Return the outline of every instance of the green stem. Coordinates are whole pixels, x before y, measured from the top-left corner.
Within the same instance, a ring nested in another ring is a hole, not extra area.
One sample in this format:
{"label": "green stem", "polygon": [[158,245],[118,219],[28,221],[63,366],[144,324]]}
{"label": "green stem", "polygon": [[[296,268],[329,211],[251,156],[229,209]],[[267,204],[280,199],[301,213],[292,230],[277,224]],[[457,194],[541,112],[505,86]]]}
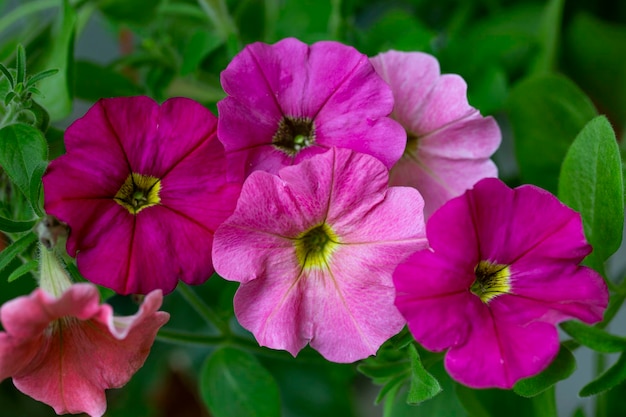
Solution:
{"label": "green stem", "polygon": [[219,330],[222,335],[230,335],[231,333],[227,322],[225,321],[216,313],[187,285],[181,282],[177,287],[178,291],[183,297],[192,307],[205,321]]}

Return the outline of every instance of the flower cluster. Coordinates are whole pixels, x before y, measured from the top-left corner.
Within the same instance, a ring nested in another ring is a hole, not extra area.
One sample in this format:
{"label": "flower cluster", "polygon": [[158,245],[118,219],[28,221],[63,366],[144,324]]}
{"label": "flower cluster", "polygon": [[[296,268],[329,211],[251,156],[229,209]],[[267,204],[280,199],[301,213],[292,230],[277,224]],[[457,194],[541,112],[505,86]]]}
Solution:
{"label": "flower cluster", "polygon": [[575,317],[590,324],[601,319],[607,304],[607,290],[600,275],[578,264],[591,251],[583,235],[580,216],[543,190],[528,185],[513,190],[497,179],[497,168],[490,158],[501,142],[500,130],[493,117],[485,117],[467,103],[465,82],[457,75],[441,75],[436,58],[425,54],[390,51],[371,58],[342,43],[326,41],[308,45],[290,37],[272,45],[255,43],[244,48],[222,73],[221,81],[227,97],[218,103],[219,119],[199,103],[183,98],[171,98],[160,105],[148,97],[102,98],[65,132],[66,154],[52,161],[44,177],[45,211],[68,225],[67,250],[85,279],[123,294],[147,295],[136,316],[115,318],[109,305],[99,305],[96,286],[71,283],[47,247],[41,257],[53,267],[41,271],[41,288],[0,308],[0,380],[11,376],[18,389],[52,406],[58,414],[83,412],[100,417],[105,411],[104,389],[122,386],[143,363],[159,328],[167,321],[168,313],[158,312],[164,294],[172,292],[179,281],[202,285],[215,271],[225,279],[241,283],[233,300],[236,318],[262,345],[296,354],[308,344],[331,362],[354,362],[375,354],[381,345],[407,325],[417,341],[433,351],[448,350],[444,364],[452,377],[468,386],[511,388],[517,380],[541,372],[557,354],[558,341],[555,323]]}

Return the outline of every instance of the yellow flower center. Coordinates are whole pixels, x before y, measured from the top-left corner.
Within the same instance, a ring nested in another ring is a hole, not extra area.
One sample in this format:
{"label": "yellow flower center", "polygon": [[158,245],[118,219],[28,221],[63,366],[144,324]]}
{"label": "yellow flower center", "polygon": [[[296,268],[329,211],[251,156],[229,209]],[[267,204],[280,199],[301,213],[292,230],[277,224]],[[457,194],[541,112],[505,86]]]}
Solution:
{"label": "yellow flower center", "polygon": [[511,276],[510,267],[507,265],[492,263],[488,261],[480,261],[475,268],[475,273],[476,279],[472,284],[470,290],[476,295],[486,304],[499,295],[506,294],[511,291]]}
{"label": "yellow flower center", "polygon": [[132,173],[127,178],[124,183],[118,191],[114,198],[116,202],[127,209],[132,214],[136,214],[145,208],[160,204],[160,199],[159,194],[161,187],[160,179],[136,173]]}
{"label": "yellow flower center", "polygon": [[297,258],[303,269],[322,269],[329,263],[330,257],[338,245],[339,241],[337,236],[330,227],[326,223],[322,223],[300,234],[295,240],[294,244]]}

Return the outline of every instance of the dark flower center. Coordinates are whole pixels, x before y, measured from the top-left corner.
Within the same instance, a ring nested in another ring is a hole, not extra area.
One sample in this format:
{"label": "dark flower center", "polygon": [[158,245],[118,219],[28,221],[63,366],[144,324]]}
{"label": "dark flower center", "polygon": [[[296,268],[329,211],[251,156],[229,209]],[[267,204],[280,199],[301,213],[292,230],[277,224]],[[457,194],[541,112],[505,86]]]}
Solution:
{"label": "dark flower center", "polygon": [[418,147],[418,145],[420,137],[411,132],[407,131],[407,141],[403,155],[404,156],[416,156]]}
{"label": "dark flower center", "polygon": [[506,265],[492,263],[488,261],[480,261],[475,268],[475,273],[476,279],[472,284],[470,289],[472,293],[477,295],[486,305],[494,298],[500,295],[509,293],[511,289],[511,278],[510,267]]}
{"label": "dark flower center", "polygon": [[329,226],[325,222],[308,230],[300,234],[295,240],[296,255],[300,264],[304,268],[322,268],[328,264],[330,256],[338,244],[338,238]]}
{"label": "dark flower center", "polygon": [[294,156],[303,149],[315,143],[315,127],[313,121],[308,118],[297,117],[297,118],[286,116],[280,120],[277,130],[272,139],[272,143],[276,148],[289,155]]}
{"label": "dark flower center", "polygon": [[159,194],[161,187],[160,179],[155,177],[132,173],[127,178],[124,183],[118,191],[114,198],[116,202],[126,208],[132,214],[136,214],[145,208],[159,204],[160,200]]}

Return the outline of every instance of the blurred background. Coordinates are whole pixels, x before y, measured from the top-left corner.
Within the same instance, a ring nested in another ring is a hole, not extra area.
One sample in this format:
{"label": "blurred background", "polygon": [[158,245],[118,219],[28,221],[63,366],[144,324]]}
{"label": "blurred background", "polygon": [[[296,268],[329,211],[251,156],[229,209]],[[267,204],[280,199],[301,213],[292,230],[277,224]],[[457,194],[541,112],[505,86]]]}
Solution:
{"label": "blurred background", "polygon": [[[223,98],[218,75],[244,45],[257,41],[272,43],[286,37],[296,37],[304,41],[335,40],[350,44],[369,56],[391,49],[428,52],[438,57],[443,73],[458,73],[467,81],[469,102],[483,114],[496,116],[504,135],[503,145],[494,157],[502,177],[508,184],[534,183],[554,192],[560,159],[580,128],[555,110],[545,115],[551,124],[542,132],[543,122],[534,123],[537,141],[530,144],[533,156],[514,139],[520,134],[516,116],[538,103],[550,104],[550,84],[528,84],[532,77],[547,74],[560,80],[610,120],[621,142],[626,126],[626,2],[609,0],[534,1],[530,0],[263,0],[224,1],[195,0],[20,0],[0,0],[0,62],[12,67],[17,43],[25,45],[29,69],[61,68],[61,74],[45,81],[43,103],[50,111],[52,124],[47,133],[52,158],[63,153],[63,130],[100,97],[147,94],[160,101],[173,96],[186,96],[201,102],[216,113],[216,102]],[[355,365],[329,364],[308,347],[297,360],[282,352],[258,352],[258,358],[279,383],[284,417],[383,416],[383,406],[373,404],[379,389],[357,371]],[[147,363],[124,389],[109,391],[107,417],[208,417],[198,387],[198,371],[211,349],[203,346],[183,347],[156,341]],[[578,368],[571,378],[557,385],[559,416],[572,416],[579,407],[592,416],[607,397],[623,398],[626,388],[623,384],[599,398],[580,399],[576,393],[594,376],[598,367],[607,367],[616,357],[597,358],[589,349],[576,350]],[[53,410],[17,392],[9,379],[0,384],[0,417],[53,417]],[[168,327],[199,332],[211,332],[177,292],[168,296],[163,309],[173,313]],[[393,416],[467,416],[455,397],[443,396],[417,407],[397,406]],[[226,317],[232,317],[232,298],[237,285],[214,277],[195,291]],[[35,286],[34,279],[23,279],[11,284],[0,278],[0,302],[28,293]],[[625,277],[626,257],[623,247],[610,261],[607,274],[615,280]],[[129,298],[113,297],[110,301],[121,314],[131,314],[137,308]],[[550,168],[532,171],[523,168],[544,155],[557,159]],[[612,332],[626,334],[623,313],[613,321]],[[456,389],[442,375],[444,391]]]}

